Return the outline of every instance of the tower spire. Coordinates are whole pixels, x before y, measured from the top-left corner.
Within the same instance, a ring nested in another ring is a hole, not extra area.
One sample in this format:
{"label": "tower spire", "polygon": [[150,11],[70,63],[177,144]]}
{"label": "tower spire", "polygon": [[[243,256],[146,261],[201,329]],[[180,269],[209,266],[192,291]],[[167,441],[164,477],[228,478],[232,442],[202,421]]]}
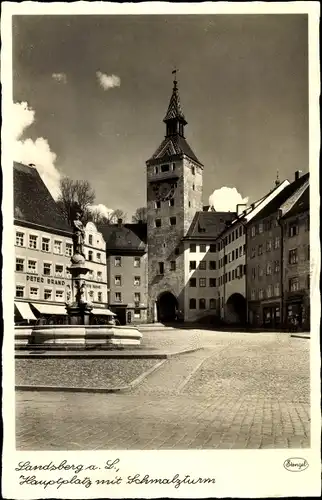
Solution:
{"label": "tower spire", "polygon": [[178,71],[176,67],[172,72],[174,76],[172,93],[166,115],[163,121],[166,123],[166,137],[175,135],[179,135],[184,137],[184,127],[187,123],[181,105],[177,83],[177,73]]}

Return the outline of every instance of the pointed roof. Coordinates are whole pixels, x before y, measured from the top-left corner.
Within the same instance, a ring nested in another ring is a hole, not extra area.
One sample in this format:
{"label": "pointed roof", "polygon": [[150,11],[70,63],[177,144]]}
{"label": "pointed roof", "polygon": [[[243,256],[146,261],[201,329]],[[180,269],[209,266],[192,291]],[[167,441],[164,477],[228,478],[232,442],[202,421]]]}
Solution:
{"label": "pointed roof", "polygon": [[282,217],[287,217],[292,216],[298,212],[303,211],[309,210],[309,175],[304,183],[282,204],[280,208]]}
{"label": "pointed roof", "polygon": [[182,121],[186,124],[187,123],[183,112],[182,109],[176,80],[174,80],[174,84],[167,112],[165,117],[163,121],[166,122],[173,119],[178,119]]}
{"label": "pointed roof", "polygon": [[190,147],[185,138],[179,135],[170,136],[165,138],[157,149],[153,155],[149,160],[149,161],[153,160],[157,160],[162,158],[164,159],[171,156],[180,155],[184,154],[194,161],[201,165],[202,165]]}

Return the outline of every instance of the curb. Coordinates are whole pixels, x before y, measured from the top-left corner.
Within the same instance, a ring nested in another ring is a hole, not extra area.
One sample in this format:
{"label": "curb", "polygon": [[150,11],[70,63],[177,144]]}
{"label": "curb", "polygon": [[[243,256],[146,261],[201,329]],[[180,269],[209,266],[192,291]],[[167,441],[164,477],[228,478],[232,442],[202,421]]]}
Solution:
{"label": "curb", "polygon": [[85,359],[168,359],[175,356],[183,354],[187,354],[202,349],[202,347],[196,347],[198,348],[185,349],[171,353],[141,353],[143,354],[133,352],[127,353],[112,354],[107,352],[106,354],[101,352],[96,353],[92,353],[84,354],[86,353],[67,352],[59,351],[63,354],[57,353],[51,353],[48,350],[45,354],[33,353],[28,353],[20,351],[16,351],[15,355],[15,359]]}
{"label": "curb", "polygon": [[125,392],[129,391],[133,389],[148,376],[155,371],[161,367],[166,361],[166,359],[163,359],[148,370],[135,379],[127,385],[116,387],[107,388],[73,387],[67,386],[63,387],[57,386],[41,386],[33,385],[35,386],[25,385],[16,385],[14,390],[26,391],[33,392],[31,391],[54,392],[70,392],[93,393],[110,393]]}

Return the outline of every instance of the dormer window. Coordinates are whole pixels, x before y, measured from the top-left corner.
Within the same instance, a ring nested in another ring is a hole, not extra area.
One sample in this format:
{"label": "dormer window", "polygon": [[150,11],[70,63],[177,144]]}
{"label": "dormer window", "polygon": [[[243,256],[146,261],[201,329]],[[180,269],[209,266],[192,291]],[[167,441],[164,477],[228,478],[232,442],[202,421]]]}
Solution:
{"label": "dormer window", "polygon": [[166,164],[161,166],[161,170],[162,174],[164,172],[168,172],[170,168],[169,164]]}

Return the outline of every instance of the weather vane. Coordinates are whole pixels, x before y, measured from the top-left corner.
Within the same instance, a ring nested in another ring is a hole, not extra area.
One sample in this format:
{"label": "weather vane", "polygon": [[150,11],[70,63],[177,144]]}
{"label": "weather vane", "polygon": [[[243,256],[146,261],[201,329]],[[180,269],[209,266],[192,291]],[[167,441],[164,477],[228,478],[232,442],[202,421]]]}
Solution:
{"label": "weather vane", "polygon": [[178,71],[176,67],[175,67],[173,71],[172,72],[173,76],[174,74],[174,79],[176,82],[177,78],[177,73]]}

